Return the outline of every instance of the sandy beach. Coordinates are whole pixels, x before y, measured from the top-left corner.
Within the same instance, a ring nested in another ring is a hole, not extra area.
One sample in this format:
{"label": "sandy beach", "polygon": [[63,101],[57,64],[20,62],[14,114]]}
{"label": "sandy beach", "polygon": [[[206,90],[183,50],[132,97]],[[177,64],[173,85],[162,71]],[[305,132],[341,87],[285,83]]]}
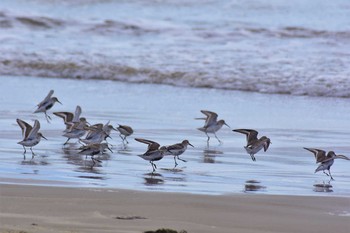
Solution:
{"label": "sandy beach", "polygon": [[1,212],[0,217],[1,233],[29,233],[34,232],[38,233],[85,232],[103,232],[138,233],[148,230],[155,230],[159,228],[168,228],[190,232],[215,233],[249,232],[254,233],[278,232],[293,233],[297,232],[314,233],[332,232],[343,233],[349,233],[350,202],[349,198],[331,197],[286,196],[264,195],[250,195],[214,196],[134,191],[107,189],[81,189],[14,185],[0,185],[0,196]]}

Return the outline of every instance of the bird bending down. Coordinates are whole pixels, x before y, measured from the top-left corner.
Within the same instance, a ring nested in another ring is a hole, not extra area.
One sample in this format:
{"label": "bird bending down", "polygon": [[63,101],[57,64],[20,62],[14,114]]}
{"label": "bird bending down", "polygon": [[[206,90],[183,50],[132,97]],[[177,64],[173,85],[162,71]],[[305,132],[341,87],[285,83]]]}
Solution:
{"label": "bird bending down", "polygon": [[[350,160],[349,158],[343,155],[336,155],[334,151],[329,151],[326,155],[326,151],[318,149],[312,148],[305,148],[305,147],[303,148],[313,153],[315,157],[316,161],[316,163],[320,163],[318,167],[316,168],[315,173],[319,171],[324,171],[322,172],[331,178],[331,180],[334,180],[331,174],[330,169],[334,162],[334,159],[339,159],[337,158],[348,160]],[[328,173],[325,172],[325,170],[328,170]]]}
{"label": "bird bending down", "polygon": [[89,156],[91,156],[92,161],[93,163],[92,168],[95,164],[95,161],[100,162],[102,162],[99,160],[94,158],[94,155],[101,154],[103,154],[105,151],[107,149],[113,153],[113,151],[109,148],[107,143],[94,143],[92,144],[88,144],[90,145],[83,146],[80,148],[81,150],[78,154]]}
{"label": "bird bending down", "polygon": [[166,153],[166,147],[164,146],[160,147],[160,146],[161,145],[156,142],[150,140],[138,138],[135,138],[136,141],[146,144],[148,144],[148,146],[147,151],[143,154],[138,156],[145,160],[149,161],[151,164],[153,169],[153,173],[155,171],[157,167],[155,163],[154,165],[154,161],[158,161],[162,159],[164,156],[165,151]]}
{"label": "bird bending down", "polygon": [[50,91],[43,101],[42,101],[36,106],[38,107],[37,110],[34,111],[34,113],[44,112],[47,122],[51,122],[48,120],[51,120],[51,117],[47,115],[47,111],[52,108],[55,103],[57,102],[61,104],[63,104],[56,98],[58,97],[52,97],[52,96],[54,92],[55,91],[51,90]]}
{"label": "bird bending down", "polygon": [[32,158],[33,158],[35,154],[34,153],[32,149],[32,148],[40,142],[41,138],[43,138],[47,140],[40,132],[38,132],[40,128],[40,124],[38,120],[35,120],[34,125],[33,127],[23,120],[18,119],[16,120],[22,131],[23,140],[17,143],[23,146],[24,150],[24,159],[25,157],[26,151],[25,147],[30,147],[30,149],[32,153]]}
{"label": "bird bending down", "polygon": [[201,110],[201,112],[207,117],[203,118],[196,118],[194,119],[201,120],[205,120],[205,123],[203,127],[197,129],[205,133],[208,138],[207,141],[208,144],[210,139],[208,133],[213,133],[218,141],[220,142],[218,143],[222,143],[218,137],[217,138],[216,132],[221,129],[224,124],[230,128],[230,126],[223,120],[221,120],[217,121],[218,115],[217,113],[205,110]]}
{"label": "bird bending down", "polygon": [[79,139],[85,135],[87,126],[88,126],[88,123],[86,119],[87,118],[81,117],[79,122],[74,123],[70,128],[70,129],[62,135],[65,137],[67,137],[67,141],[62,145],[66,145],[71,138],[75,138]]}
{"label": "bird bending down", "polygon": [[166,150],[164,155],[172,155],[174,156],[175,166],[175,168],[178,164],[176,160],[176,159],[180,160],[184,162],[188,162],[185,160],[180,158],[179,156],[185,152],[187,148],[188,144],[189,145],[193,147],[194,147],[188,140],[184,140],[180,143],[175,144],[168,146],[166,146]]}
{"label": "bird bending down", "polygon": [[270,143],[271,145],[271,141],[268,137],[264,136],[262,136],[259,140],[258,137],[258,133],[256,130],[250,129],[236,129],[232,131],[236,132],[241,133],[246,135],[247,145],[243,148],[245,148],[248,154],[250,154],[251,157],[253,161],[256,161],[256,159],[254,155],[259,152],[263,147],[265,153],[269,147]]}
{"label": "bird bending down", "polygon": [[86,144],[96,143],[100,143],[108,138],[108,137],[111,138],[110,135],[112,130],[117,130],[108,122],[104,125],[101,123],[90,126],[86,128],[88,131],[88,133],[85,139],[80,139],[80,141]]}

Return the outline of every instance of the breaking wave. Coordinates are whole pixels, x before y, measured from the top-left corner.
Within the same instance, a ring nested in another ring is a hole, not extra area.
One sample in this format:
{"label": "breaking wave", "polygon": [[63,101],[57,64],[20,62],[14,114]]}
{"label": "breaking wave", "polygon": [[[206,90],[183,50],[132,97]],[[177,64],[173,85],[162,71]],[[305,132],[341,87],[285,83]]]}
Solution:
{"label": "breaking wave", "polygon": [[253,77],[249,73],[244,71],[218,76],[212,74],[200,72],[164,71],[146,68],[137,68],[118,64],[96,63],[83,62],[77,63],[70,61],[43,61],[32,59],[34,60],[0,60],[0,69],[2,75],[21,75],[58,78],[111,80],[134,83],[139,83],[162,84],[185,87],[211,88],[276,94],[306,95],[313,96],[338,97],[350,98],[350,80],[346,77],[337,76],[329,77],[316,77],[312,76],[299,78],[308,74],[294,74],[287,75],[280,73],[264,74],[263,77],[256,73]]}

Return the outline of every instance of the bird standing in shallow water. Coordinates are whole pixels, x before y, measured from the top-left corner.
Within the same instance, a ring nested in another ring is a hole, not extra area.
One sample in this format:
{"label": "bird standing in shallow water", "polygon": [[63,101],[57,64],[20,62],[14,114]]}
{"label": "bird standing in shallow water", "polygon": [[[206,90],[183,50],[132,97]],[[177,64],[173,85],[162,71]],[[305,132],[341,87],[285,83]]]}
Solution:
{"label": "bird standing in shallow water", "polygon": [[86,119],[87,118],[81,117],[79,122],[73,124],[68,131],[67,131],[62,135],[65,137],[67,137],[67,141],[62,145],[66,145],[71,138],[75,138],[79,139],[85,135],[88,124],[88,123]]}
{"label": "bird standing in shallow water", "polygon": [[55,103],[56,102],[63,104],[56,98],[58,97],[52,97],[52,96],[54,92],[55,91],[51,90],[50,91],[43,101],[40,102],[37,106],[38,106],[37,110],[34,111],[34,113],[44,112],[47,122],[51,122],[48,120],[51,120],[51,117],[47,115],[47,110],[51,109]]}
{"label": "bird standing in shallow water", "polygon": [[22,145],[24,149],[24,159],[25,157],[26,151],[25,147],[30,147],[30,149],[32,153],[32,158],[33,158],[35,154],[34,153],[32,149],[32,148],[40,142],[41,138],[43,138],[47,140],[40,132],[38,132],[40,128],[40,124],[38,120],[35,120],[34,125],[33,127],[23,120],[18,119],[16,120],[22,131],[22,136],[24,137],[22,141],[18,142],[18,144]]}
{"label": "bird standing in shallow water", "polygon": [[248,154],[250,154],[251,157],[253,161],[256,161],[256,159],[254,155],[258,152],[263,148],[265,153],[269,147],[270,143],[271,145],[271,141],[268,137],[264,136],[262,136],[259,140],[257,137],[258,133],[256,130],[248,129],[236,129],[232,131],[236,132],[241,133],[246,135],[247,145],[243,148],[245,148]]}
{"label": "bird standing in shallow water", "polygon": [[93,162],[92,167],[95,165],[95,161],[100,162],[102,162],[99,160],[94,158],[94,155],[101,154],[107,149],[113,153],[113,151],[109,148],[107,143],[94,143],[92,144],[88,144],[90,145],[83,146],[80,148],[81,150],[78,154],[89,156],[91,156],[92,162]]}
{"label": "bird standing in shallow water", "polygon": [[117,124],[120,125],[117,128],[117,129],[120,133],[120,135],[119,135],[123,141],[123,145],[124,143],[125,140],[127,144],[129,143],[126,138],[131,135],[133,134],[133,130],[130,126]]}
{"label": "bird standing in shallow water", "polygon": [[188,162],[185,160],[178,157],[185,152],[187,148],[188,144],[189,145],[193,147],[194,147],[188,140],[184,140],[180,143],[174,144],[175,145],[166,146],[165,156],[166,155],[172,155],[174,156],[175,166],[175,168],[178,164],[176,160],[176,159],[180,160],[184,162]]}
{"label": "bird standing in shallow water", "polygon": [[[315,173],[319,171],[321,171],[328,176],[330,176],[331,180],[334,180],[331,174],[330,169],[334,162],[334,159],[340,158],[341,159],[350,160],[349,158],[343,155],[336,155],[334,151],[329,151],[326,156],[326,151],[318,149],[312,148],[303,148],[313,153],[315,157],[316,161],[316,163],[320,163],[320,165],[316,168]],[[328,170],[328,173],[325,172],[325,170]]]}
{"label": "bird standing in shallow water", "polygon": [[153,173],[155,171],[157,167],[154,163],[154,161],[158,161],[162,159],[164,156],[165,151],[166,153],[166,147],[164,146],[160,147],[160,146],[161,145],[156,142],[150,140],[138,138],[135,138],[136,141],[146,144],[148,144],[148,146],[147,150],[143,155],[137,155],[145,160],[148,160],[151,164],[153,169]]}
{"label": "bird standing in shallow water", "polygon": [[207,117],[203,118],[194,118],[198,120],[205,120],[205,123],[203,127],[197,129],[205,133],[208,138],[207,141],[208,144],[210,139],[208,133],[213,133],[218,141],[220,142],[218,143],[222,143],[218,137],[217,138],[216,132],[221,129],[223,125],[230,127],[224,120],[221,120],[217,121],[218,115],[217,113],[205,110],[201,110],[201,112]]}

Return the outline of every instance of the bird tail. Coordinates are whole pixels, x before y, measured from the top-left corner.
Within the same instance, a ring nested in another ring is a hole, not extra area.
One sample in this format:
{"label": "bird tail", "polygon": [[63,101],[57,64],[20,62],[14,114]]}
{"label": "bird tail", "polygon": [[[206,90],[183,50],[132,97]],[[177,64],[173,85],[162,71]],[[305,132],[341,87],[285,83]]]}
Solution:
{"label": "bird tail", "polygon": [[202,127],[200,128],[196,128],[199,130],[203,132],[206,132],[206,128]]}

